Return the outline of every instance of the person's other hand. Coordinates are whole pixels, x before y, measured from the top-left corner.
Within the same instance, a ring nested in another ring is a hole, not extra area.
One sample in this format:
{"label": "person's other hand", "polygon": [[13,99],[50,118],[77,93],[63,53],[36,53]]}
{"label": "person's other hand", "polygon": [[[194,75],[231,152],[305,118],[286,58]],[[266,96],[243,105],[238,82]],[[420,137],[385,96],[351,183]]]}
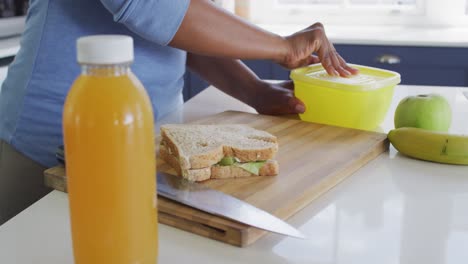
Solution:
{"label": "person's other hand", "polygon": [[305,106],[299,99],[294,96],[294,85],[292,81],[286,81],[279,83],[273,83],[261,81],[259,84],[251,104],[257,111],[260,114],[274,115],[293,114],[303,113],[305,110]]}
{"label": "person's other hand", "polygon": [[317,23],[292,35],[285,37],[287,47],[283,56],[277,63],[288,69],[293,69],[320,62],[323,66],[329,75],[346,77],[358,73],[358,70],[348,66],[344,59],[339,55],[333,45],[328,39],[325,33],[324,27],[321,23]]}

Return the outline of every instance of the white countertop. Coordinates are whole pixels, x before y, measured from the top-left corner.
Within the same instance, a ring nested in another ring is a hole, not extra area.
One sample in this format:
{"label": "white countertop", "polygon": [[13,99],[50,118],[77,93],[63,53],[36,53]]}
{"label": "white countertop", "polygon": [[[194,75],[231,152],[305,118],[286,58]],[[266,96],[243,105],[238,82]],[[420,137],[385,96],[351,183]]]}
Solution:
{"label": "white countertop", "polygon": [[[404,46],[441,47],[468,47],[468,27],[428,27],[406,26],[335,26],[325,25],[325,30],[328,36],[333,43],[340,44],[373,45]],[[285,24],[281,25],[267,24],[259,24],[257,25],[267,30],[283,36],[288,35],[307,27],[303,25]]]}
{"label": "white countertop", "polygon": [[[429,28],[423,27],[387,26],[329,26],[325,25],[327,35],[334,44],[368,45],[399,46],[432,47],[449,47],[468,48],[468,27]],[[16,55],[19,49],[20,36],[3,39],[0,39],[0,58],[3,58]],[[259,24],[257,25],[267,30],[280,35],[289,35],[305,27],[302,25],[286,25]]]}
{"label": "white countertop", "polygon": [[[449,47],[468,48],[468,27],[427,27],[405,26],[342,26],[332,25],[334,26],[324,25],[327,35],[333,43],[338,44],[369,45],[400,46],[431,47]],[[19,50],[20,35],[12,38],[0,39],[0,58],[14,56]],[[257,24],[261,27],[276,34],[286,36],[304,28],[304,25],[288,24],[277,25],[271,24]]]}
{"label": "white countertop", "polygon": [[[239,248],[159,224],[159,263],[305,263],[414,264],[418,263],[431,264],[464,264],[468,258],[468,167],[438,164],[410,159],[399,154],[392,148],[359,170],[346,180],[292,217],[287,221],[309,237],[305,241],[269,233],[248,248]],[[68,203],[67,194],[54,191],[0,227],[0,263],[30,264],[59,264],[73,263],[69,226]],[[434,92],[444,95],[450,101],[454,114],[452,132],[468,134],[468,100],[462,92],[468,93],[468,88],[398,86],[388,115],[381,128],[384,132],[392,128],[393,113],[398,102],[406,95]],[[186,103],[183,109],[163,122],[189,121],[226,110],[254,111],[253,109],[210,87]]]}
{"label": "white countertop", "polygon": [[0,58],[4,58],[16,55],[20,47],[20,41],[21,37],[20,36],[16,36],[14,37],[0,39]]}

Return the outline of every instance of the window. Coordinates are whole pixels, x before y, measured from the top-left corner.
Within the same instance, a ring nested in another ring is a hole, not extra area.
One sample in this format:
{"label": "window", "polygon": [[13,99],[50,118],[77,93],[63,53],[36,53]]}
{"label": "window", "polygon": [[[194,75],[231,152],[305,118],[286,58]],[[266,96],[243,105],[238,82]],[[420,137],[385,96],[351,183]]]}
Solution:
{"label": "window", "polygon": [[309,5],[313,4],[318,5],[368,5],[373,6],[377,5],[396,6],[415,6],[417,1],[415,0],[276,0],[281,5]]}
{"label": "window", "polygon": [[451,24],[458,25],[462,19],[467,26],[468,0],[451,0],[449,5],[447,1],[437,0],[257,0],[253,1],[243,0],[249,2],[250,8],[250,19],[256,23],[274,23],[283,24],[288,23],[303,24],[309,24],[313,21],[319,21],[330,24],[390,25],[417,24],[417,25],[436,24]]}
{"label": "window", "polygon": [[334,11],[351,12],[365,12],[369,13],[377,11],[396,12],[406,11],[410,10],[417,11],[422,5],[423,1],[419,0],[275,0],[277,8],[290,9],[298,8],[297,9],[329,11],[336,10]]}

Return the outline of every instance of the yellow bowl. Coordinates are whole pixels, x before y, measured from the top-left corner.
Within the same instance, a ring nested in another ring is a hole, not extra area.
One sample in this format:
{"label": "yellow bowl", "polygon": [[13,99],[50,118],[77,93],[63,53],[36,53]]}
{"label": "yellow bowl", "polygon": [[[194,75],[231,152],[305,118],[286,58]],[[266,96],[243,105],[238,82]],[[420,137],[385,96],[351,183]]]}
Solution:
{"label": "yellow bowl", "polygon": [[329,76],[320,64],[315,64],[306,67],[293,70],[290,76],[295,85],[295,96],[305,103],[306,109],[305,113],[299,115],[301,119],[305,121],[359,129],[368,130],[373,130],[377,128],[383,120],[388,110],[393,96],[394,88],[400,81],[400,75],[396,72],[358,65],[349,65],[360,70],[358,75],[347,78]]}

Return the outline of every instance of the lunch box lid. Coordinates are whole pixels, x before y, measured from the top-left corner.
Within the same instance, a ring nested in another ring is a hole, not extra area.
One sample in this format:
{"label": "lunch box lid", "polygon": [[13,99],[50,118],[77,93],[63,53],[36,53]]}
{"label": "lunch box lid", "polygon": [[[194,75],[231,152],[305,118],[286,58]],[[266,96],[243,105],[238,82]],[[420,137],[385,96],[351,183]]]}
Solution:
{"label": "lunch box lid", "polygon": [[352,91],[367,91],[396,85],[400,83],[401,79],[400,74],[396,72],[377,68],[353,64],[347,64],[350,66],[359,70],[359,74],[348,77],[329,76],[323,67],[320,63],[292,70],[290,76],[293,81],[300,81],[312,85]]}

